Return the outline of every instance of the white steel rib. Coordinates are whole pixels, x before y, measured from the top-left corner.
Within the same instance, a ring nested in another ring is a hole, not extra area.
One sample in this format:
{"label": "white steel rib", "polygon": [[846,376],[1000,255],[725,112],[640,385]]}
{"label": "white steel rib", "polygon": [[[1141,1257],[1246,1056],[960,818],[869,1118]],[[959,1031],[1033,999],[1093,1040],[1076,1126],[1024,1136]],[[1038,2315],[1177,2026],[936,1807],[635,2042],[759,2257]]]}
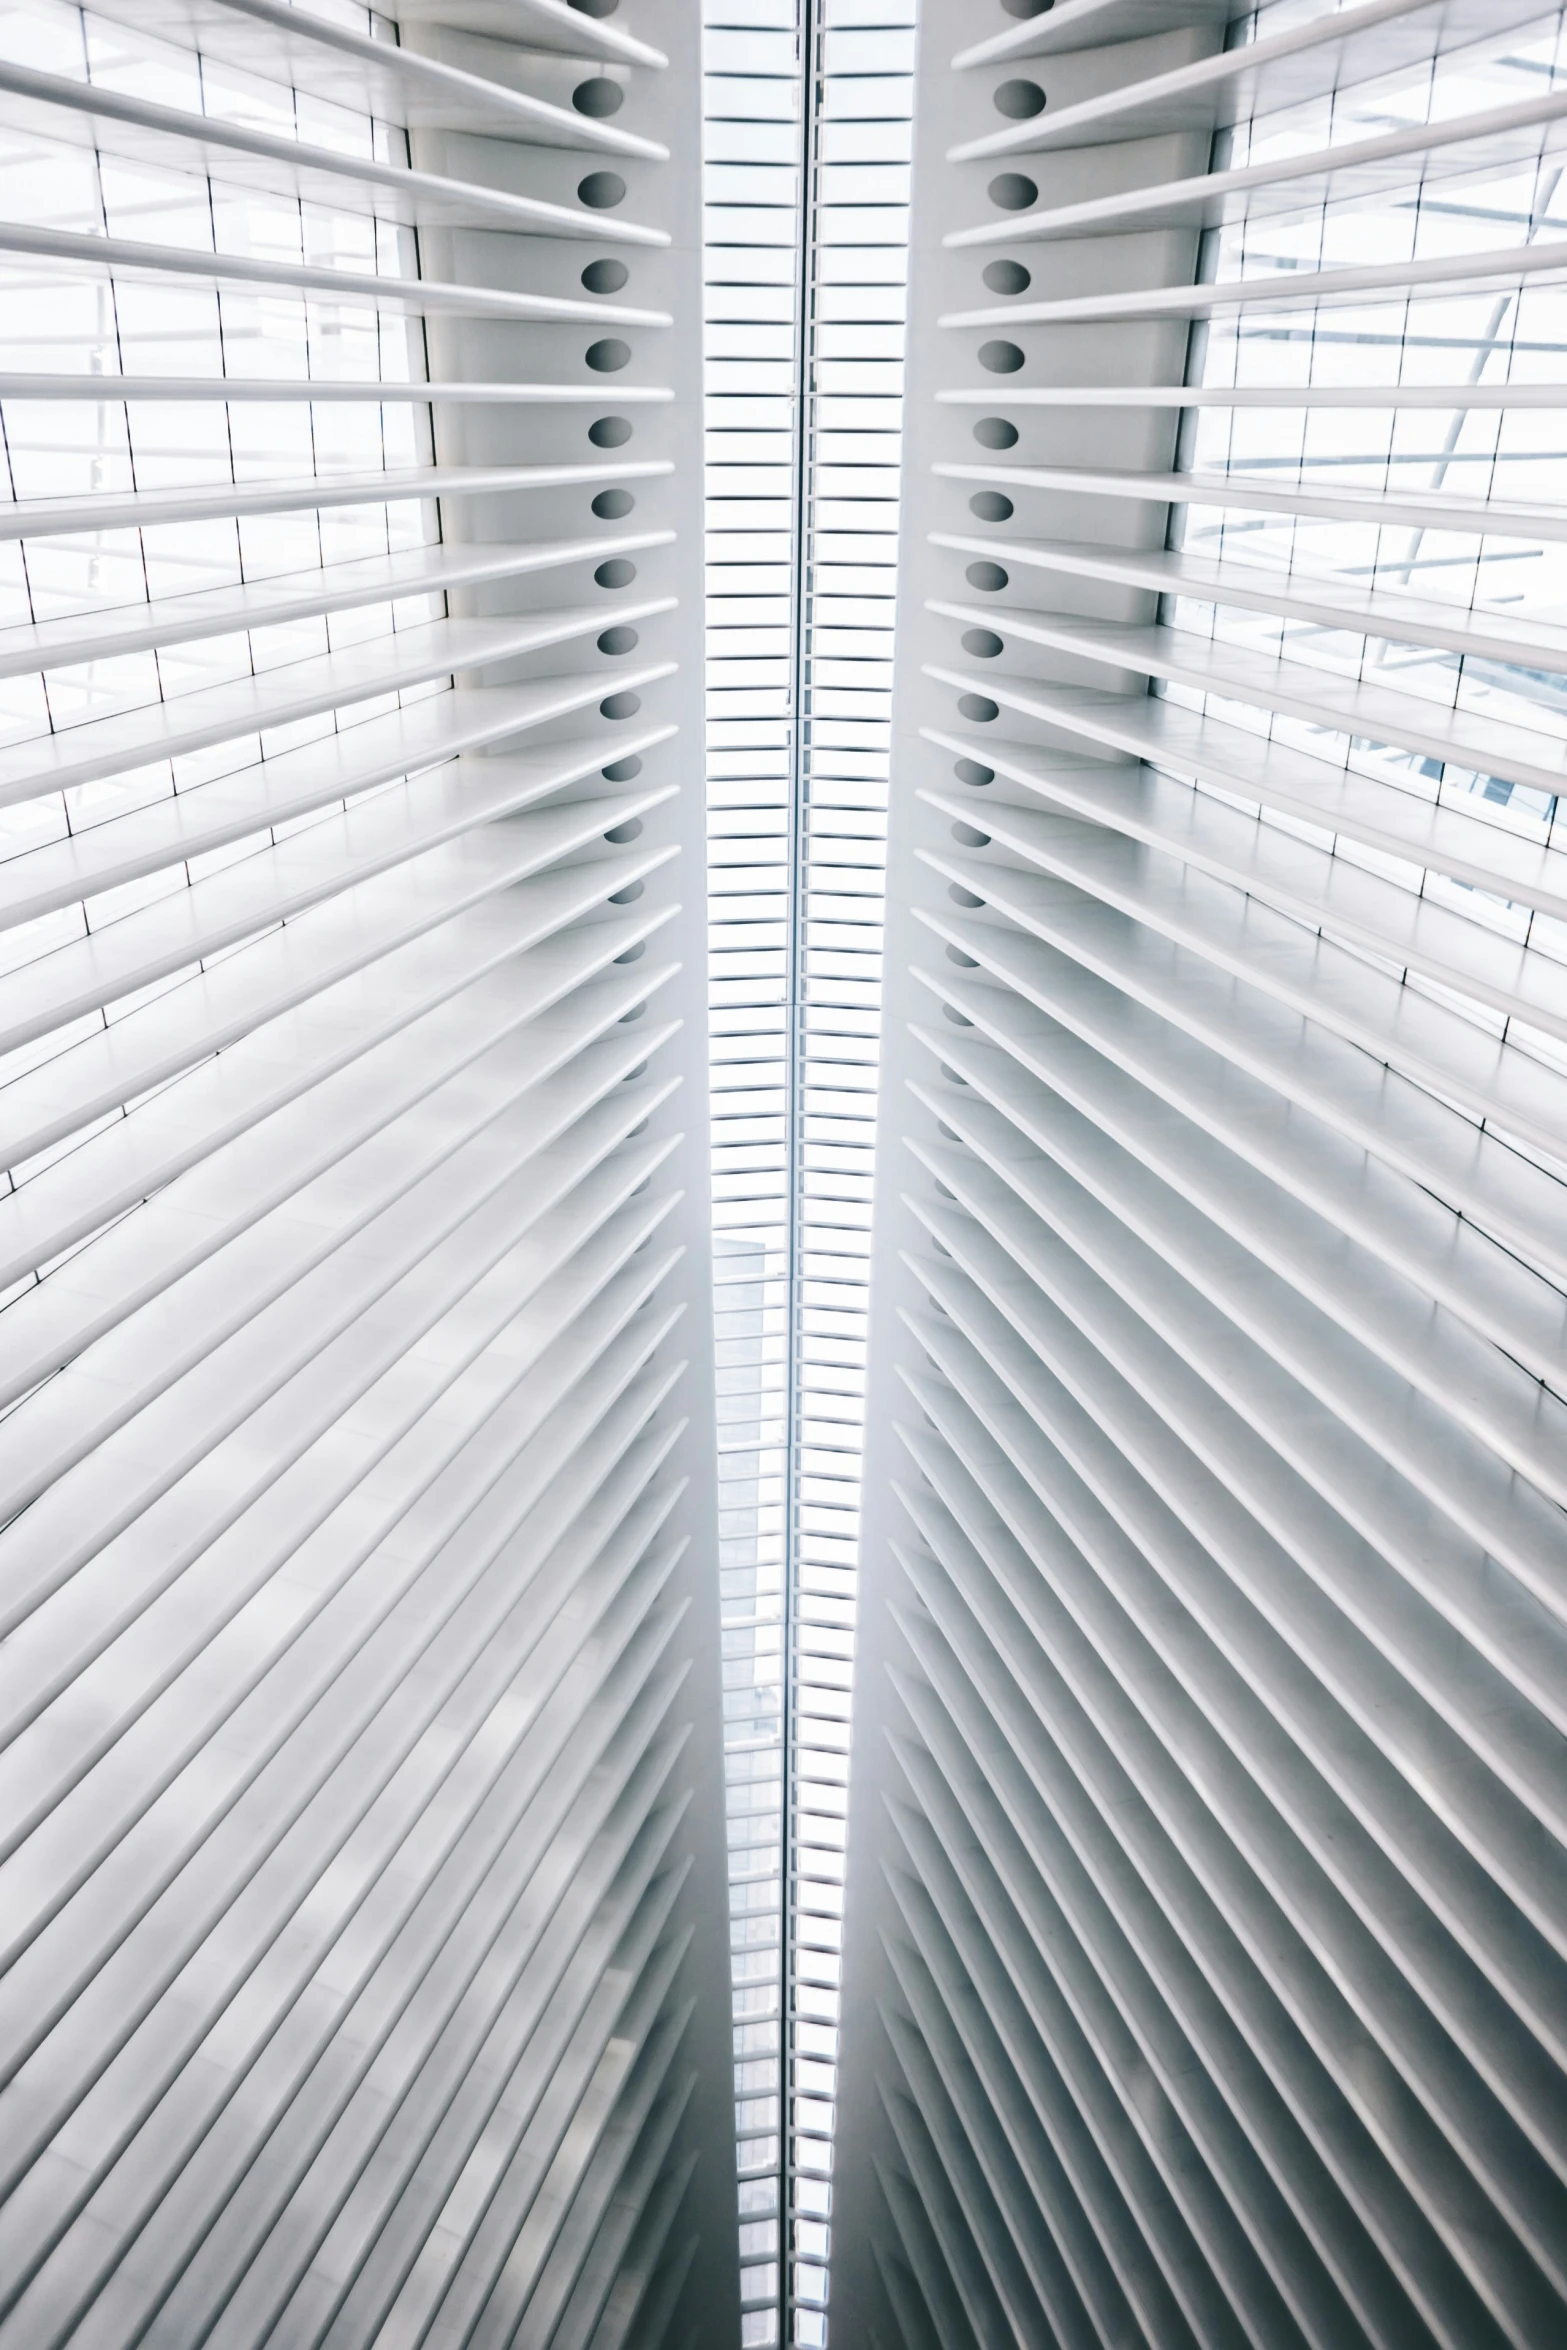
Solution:
{"label": "white steel rib", "polygon": [[926,0],[916,76],[904,572],[898,618],[881,1158],[901,1171],[874,1247],[862,1611],[833,2288],[837,2334],[916,2350],[1058,2343],[1285,2350],[1543,2350],[1567,2325],[1567,1282],[1563,507],[1559,7],[1449,7],[1430,0],[1073,0],[962,11]]}
{"label": "white steel rib", "polygon": [[702,69],[696,27],[666,0],[590,12],[555,0],[416,0],[387,14],[259,0],[115,0],[87,15],[38,0],[0,26],[5,491],[0,598],[0,1626],[0,2346],[523,2340],[545,2350],[731,2350],[737,2332],[706,1167],[698,623],[701,310],[693,183]]}

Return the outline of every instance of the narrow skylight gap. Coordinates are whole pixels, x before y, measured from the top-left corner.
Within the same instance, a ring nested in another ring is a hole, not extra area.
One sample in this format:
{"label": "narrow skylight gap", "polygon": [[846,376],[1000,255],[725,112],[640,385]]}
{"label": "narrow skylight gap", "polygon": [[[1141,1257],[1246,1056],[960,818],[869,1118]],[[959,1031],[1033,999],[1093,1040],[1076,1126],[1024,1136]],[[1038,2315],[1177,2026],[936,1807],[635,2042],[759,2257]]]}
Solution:
{"label": "narrow skylight gap", "polygon": [[706,462],[710,988],[726,1753],[744,2346],[826,2344],[849,1740],[856,1618],[868,1272],[881,1009],[881,957],[901,441],[914,10],[902,0],[818,0],[807,19],[792,0],[709,0],[705,57]]}

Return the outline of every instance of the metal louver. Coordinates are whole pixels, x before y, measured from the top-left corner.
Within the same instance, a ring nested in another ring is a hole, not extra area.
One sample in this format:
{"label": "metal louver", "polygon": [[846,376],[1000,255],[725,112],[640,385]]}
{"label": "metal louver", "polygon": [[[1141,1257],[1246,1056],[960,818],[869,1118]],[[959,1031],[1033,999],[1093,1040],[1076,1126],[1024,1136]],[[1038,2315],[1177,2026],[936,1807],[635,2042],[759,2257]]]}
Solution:
{"label": "metal louver", "polygon": [[917,90],[904,554],[890,852],[882,1194],[873,1286],[862,1663],[851,1836],[832,2324],[838,2342],[1544,2350],[1567,2337],[1567,1313],[1567,864],[1557,798],[1564,766],[1567,75],[1561,10],[1497,0],[1287,0],[1244,12],[1195,0],[927,0]]}
{"label": "metal louver", "polygon": [[0,19],[0,694],[0,1160],[10,1172],[0,1207],[0,1685],[0,2345],[509,2344],[530,2350],[729,2343],[736,2333],[707,1246],[698,620],[699,216],[697,38],[689,10],[641,0],[624,30],[610,0],[413,0],[392,19],[333,0],[110,0],[88,12],[39,0]]}

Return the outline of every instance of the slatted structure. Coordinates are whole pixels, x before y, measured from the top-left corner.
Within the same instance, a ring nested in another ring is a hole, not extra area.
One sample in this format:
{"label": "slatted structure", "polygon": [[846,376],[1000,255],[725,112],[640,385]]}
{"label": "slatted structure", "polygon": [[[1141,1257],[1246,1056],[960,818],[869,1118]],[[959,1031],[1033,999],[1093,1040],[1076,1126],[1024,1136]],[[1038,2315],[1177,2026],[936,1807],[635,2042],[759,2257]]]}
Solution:
{"label": "slatted structure", "polygon": [[1202,0],[927,0],[917,89],[909,398],[889,909],[881,1196],[903,1195],[878,1237],[832,2310],[835,2340],[894,2345],[1265,2345],[1272,2350],[1543,2350],[1567,2338],[1567,1089],[1567,859],[1558,796],[1566,755],[1567,64],[1561,10],[1513,0],[1287,0],[1243,11]]}
{"label": "slatted structure", "polygon": [[0,19],[0,847],[0,1390],[0,1684],[0,2344],[479,2345],[648,2350],[735,2340],[707,1224],[698,628],[699,225],[696,27],[668,1],[416,0],[388,17],[335,0],[21,0]]}

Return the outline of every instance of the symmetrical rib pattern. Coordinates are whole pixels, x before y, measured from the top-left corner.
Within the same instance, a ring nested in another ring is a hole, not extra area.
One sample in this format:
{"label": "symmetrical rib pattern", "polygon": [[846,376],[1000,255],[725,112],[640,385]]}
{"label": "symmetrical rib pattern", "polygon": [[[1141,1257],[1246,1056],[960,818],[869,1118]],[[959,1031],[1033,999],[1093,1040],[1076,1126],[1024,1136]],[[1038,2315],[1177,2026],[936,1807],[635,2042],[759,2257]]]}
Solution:
{"label": "symmetrical rib pattern", "polygon": [[609,0],[412,0],[396,21],[330,0],[112,0],[90,12],[37,0],[0,26],[0,307],[4,313],[0,800],[0,1284],[0,1713],[0,2345],[482,2345],[581,2350],[732,2341],[737,2328],[729,2169],[704,1144],[700,882],[695,640],[696,188],[668,159],[698,128],[696,28],[651,0],[623,32]]}
{"label": "symmetrical rib pattern", "polygon": [[888,2344],[1543,2350],[1567,2337],[1567,839],[1562,830],[1567,307],[1561,287],[1562,11],[1503,0],[1287,0],[1242,13],[1196,0],[985,0],[980,13],[929,0],[917,92],[908,486],[894,774],[883,1183],[907,1196],[878,1243],[870,1395],[890,1425],[869,1473],[868,1614],[854,1814],[833,2320],[836,2338]]}

